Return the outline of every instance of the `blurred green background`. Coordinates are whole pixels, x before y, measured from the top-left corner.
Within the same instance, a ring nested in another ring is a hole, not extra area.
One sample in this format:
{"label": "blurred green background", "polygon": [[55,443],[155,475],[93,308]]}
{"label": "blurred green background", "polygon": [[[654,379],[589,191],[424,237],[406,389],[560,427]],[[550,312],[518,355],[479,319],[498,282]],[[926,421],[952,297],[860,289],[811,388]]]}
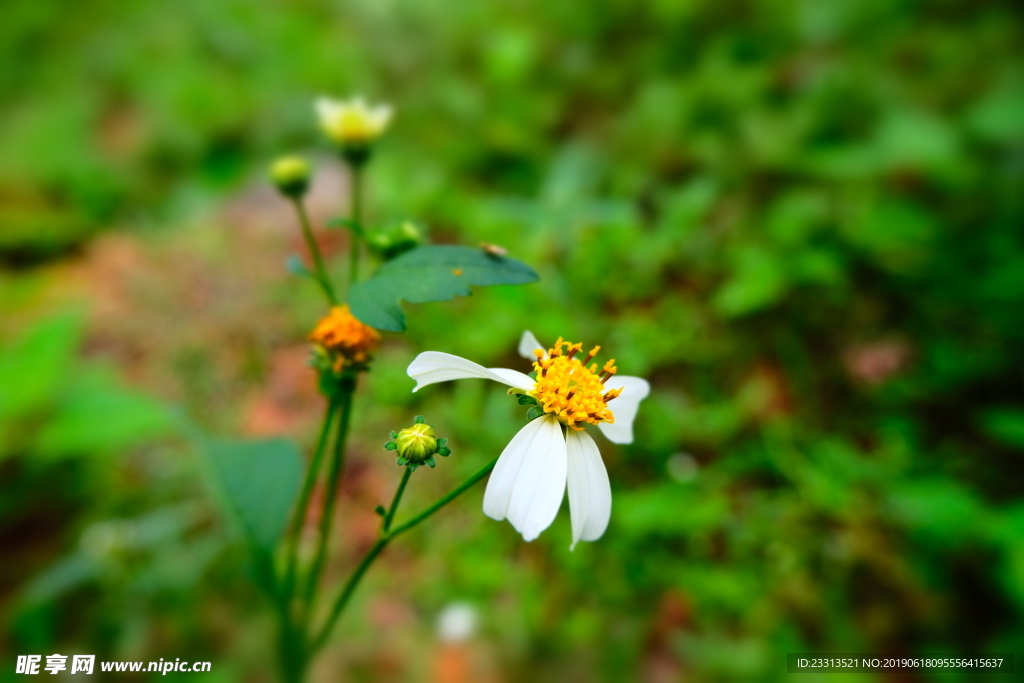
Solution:
{"label": "blurred green background", "polygon": [[[487,289],[459,302],[408,307],[410,333],[389,336],[363,389],[329,575],[336,581],[375,538],[374,505],[389,500],[399,473],[381,443],[420,412],[450,438],[454,456],[414,476],[406,511],[424,506],[501,451],[523,418],[501,389],[472,381],[412,393],[403,369],[417,352],[433,348],[524,371],[514,352],[521,330],[604,346],[622,370],[651,380],[630,447],[600,443],[612,480],[615,507],[607,535],[570,553],[568,510],[533,544],[481,514],[482,485],[390,548],[368,578],[314,674],[314,680],[744,681],[785,679],[786,652],[1012,652],[1024,642],[1024,174],[1024,27],[1017,3],[895,0],[601,3],[293,2],[277,5],[229,0],[41,2],[9,0],[0,27],[0,613],[0,680],[13,675],[15,654],[94,653],[101,659],[193,659],[214,663],[204,681],[272,680],[273,620],[231,531],[217,517],[189,433],[291,434],[310,447],[321,410],[303,338],[324,311],[315,288],[285,271],[285,259],[303,248],[292,214],[265,182],[266,163],[282,152],[308,153],[319,169],[310,205],[319,225],[343,210],[344,173],[319,140],[310,104],[315,96],[359,93],[394,104],[397,115],[371,170],[369,216],[376,225],[414,217],[440,242],[501,244],[541,273],[539,285]],[[479,627],[465,643],[441,643],[437,615],[454,602],[473,606]],[[334,267],[342,274],[345,235],[325,229],[320,235]],[[899,680],[986,680],[972,671]]]}

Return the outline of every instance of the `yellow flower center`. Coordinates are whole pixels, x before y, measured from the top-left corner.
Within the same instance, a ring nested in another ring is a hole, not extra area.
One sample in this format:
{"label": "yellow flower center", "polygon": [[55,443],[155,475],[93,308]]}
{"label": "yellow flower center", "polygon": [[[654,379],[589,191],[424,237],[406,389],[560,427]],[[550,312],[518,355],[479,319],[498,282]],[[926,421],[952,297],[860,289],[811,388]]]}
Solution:
{"label": "yellow flower center", "polygon": [[379,133],[378,127],[369,113],[363,110],[352,108],[341,112],[330,125],[330,131],[337,140],[345,142],[364,142],[376,137]]}
{"label": "yellow flower center", "polygon": [[582,424],[614,423],[614,416],[607,403],[620,395],[623,389],[606,389],[605,384],[617,371],[613,360],[606,362],[599,375],[597,362],[586,366],[601,348],[595,346],[582,361],[574,357],[582,348],[582,344],[571,344],[559,338],[549,351],[546,358],[541,350],[535,350],[537,360],[534,364],[536,384],[529,394],[535,398],[545,413],[554,415],[565,425],[578,431],[583,429]]}
{"label": "yellow flower center", "polygon": [[362,323],[352,315],[348,306],[343,304],[332,308],[329,315],[322,319],[309,336],[310,340],[324,349],[334,359],[334,370],[340,370],[347,362],[366,363],[380,344],[380,336],[376,330]]}

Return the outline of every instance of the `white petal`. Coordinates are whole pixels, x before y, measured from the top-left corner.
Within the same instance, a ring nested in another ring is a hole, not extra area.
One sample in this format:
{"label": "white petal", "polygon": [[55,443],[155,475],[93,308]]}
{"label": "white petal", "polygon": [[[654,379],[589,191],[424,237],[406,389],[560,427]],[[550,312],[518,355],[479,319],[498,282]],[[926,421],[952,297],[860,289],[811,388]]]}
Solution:
{"label": "white petal", "polygon": [[497,520],[507,518],[526,541],[532,541],[551,524],[558,512],[566,486],[567,461],[565,440],[559,422],[552,416],[543,416],[527,424],[513,439],[502,453],[488,483],[484,499],[484,513]]}
{"label": "white petal", "polygon": [[518,348],[518,352],[520,356],[531,361],[536,361],[536,356],[533,351],[540,348],[544,353],[545,358],[547,355],[547,350],[540,343],[530,330],[525,330],[522,336]]}
{"label": "white petal", "polygon": [[315,109],[320,120],[329,120],[335,118],[342,104],[328,97],[318,97],[315,102]]}
{"label": "white petal", "polygon": [[541,417],[527,423],[513,438],[502,452],[490,476],[485,492],[483,503],[483,509],[486,515],[498,521],[504,520],[507,515],[509,502],[515,482],[527,453],[544,422]]}
{"label": "white petal", "polygon": [[627,444],[633,442],[633,422],[638,410],[640,402],[649,395],[650,386],[646,379],[637,377],[616,375],[607,381],[606,386],[610,389],[623,388],[622,394],[610,402],[609,406],[616,420],[613,424],[603,423],[597,425],[602,432],[612,443]]}
{"label": "white petal", "polygon": [[572,528],[572,550],[579,540],[596,540],[603,534],[609,522],[611,511],[611,489],[606,469],[597,446],[591,437],[584,431],[568,430],[566,438],[568,469],[567,476],[569,503]]}
{"label": "white petal", "polygon": [[554,521],[566,491],[567,463],[566,446],[560,423],[552,416],[546,416],[536,419],[543,423],[524,459],[516,480],[509,503],[507,517],[514,527],[522,534],[525,541],[532,541]]}
{"label": "white petal", "polygon": [[424,386],[435,383],[457,379],[470,378],[486,378],[519,389],[530,390],[536,382],[528,376],[515,370],[499,368],[488,369],[466,359],[450,354],[438,352],[423,352],[414,359],[407,369],[408,376],[416,380],[417,384],[413,391],[417,391]]}
{"label": "white petal", "polygon": [[372,118],[374,127],[379,131],[383,131],[387,126],[391,119],[393,112],[392,108],[388,105],[379,105],[373,109]]}

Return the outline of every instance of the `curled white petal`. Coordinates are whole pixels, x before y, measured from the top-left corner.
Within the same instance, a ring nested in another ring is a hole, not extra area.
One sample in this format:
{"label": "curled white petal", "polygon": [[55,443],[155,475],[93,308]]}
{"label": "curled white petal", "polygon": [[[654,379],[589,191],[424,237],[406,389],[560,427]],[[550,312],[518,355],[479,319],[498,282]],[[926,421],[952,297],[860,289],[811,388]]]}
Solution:
{"label": "curled white petal", "polygon": [[518,352],[520,356],[531,361],[536,361],[535,349],[540,349],[546,358],[547,354],[547,350],[540,343],[530,329],[523,332],[518,348]]}
{"label": "curled white petal", "polygon": [[597,426],[612,443],[625,444],[633,443],[633,423],[641,401],[650,394],[650,386],[646,379],[638,377],[616,375],[607,381],[606,386],[610,389],[623,387],[622,393],[608,404],[615,418],[614,424],[602,423]]}
{"label": "curled white petal", "polygon": [[407,373],[409,377],[416,380],[417,384],[413,391],[417,391],[424,386],[440,382],[466,378],[480,378],[489,379],[525,391],[531,389],[535,383],[529,376],[514,370],[499,368],[488,369],[464,358],[445,353],[428,351],[420,354],[408,365]]}
{"label": "curled white petal", "polygon": [[567,465],[566,445],[561,426],[555,417],[547,415],[531,421],[516,435],[502,453],[491,475],[484,497],[484,513],[497,520],[507,518],[526,541],[532,541],[553,522],[560,506],[566,487]]}
{"label": "curled white petal", "polygon": [[566,437],[567,460],[568,464],[567,479],[572,531],[572,550],[579,540],[591,541],[600,538],[606,529],[611,515],[611,490],[608,475],[596,443],[586,432],[569,430]]}
{"label": "curled white petal", "polygon": [[379,131],[383,131],[387,126],[392,118],[393,110],[389,105],[378,105],[370,110],[370,116],[373,122],[374,127]]}
{"label": "curled white petal", "polygon": [[343,103],[325,96],[317,97],[314,105],[318,118],[322,121],[326,121],[335,118],[344,107]]}

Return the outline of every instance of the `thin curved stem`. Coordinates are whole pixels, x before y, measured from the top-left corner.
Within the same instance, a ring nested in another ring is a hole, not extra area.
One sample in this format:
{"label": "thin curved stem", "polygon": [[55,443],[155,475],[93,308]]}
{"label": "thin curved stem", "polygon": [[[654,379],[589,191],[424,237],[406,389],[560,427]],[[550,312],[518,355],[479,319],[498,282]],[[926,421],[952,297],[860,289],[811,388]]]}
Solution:
{"label": "thin curved stem", "polygon": [[328,402],[322,421],[319,435],[313,457],[307,470],[305,479],[298,500],[288,537],[286,550],[287,566],[282,598],[286,603],[290,602],[294,588],[297,571],[298,544],[304,522],[306,518],[311,494],[320,470],[323,457],[329,437],[332,423],[338,408],[338,401],[332,397]]}
{"label": "thin curved stem", "polygon": [[[382,532],[381,536],[362,559],[338,596],[323,627],[311,642],[307,652],[310,657],[324,645],[337,621],[343,612],[363,576],[376,558],[392,539],[421,523],[457,497],[489,473],[494,467],[498,458],[495,458],[438,501],[410,520],[388,532]],[[393,506],[397,503],[398,495]]]}
{"label": "thin curved stem", "polygon": [[350,260],[349,277],[350,285],[358,280],[358,269],[361,245],[362,223],[362,164],[356,163],[350,163],[350,215],[352,225],[350,227]]}
{"label": "thin curved stem", "polygon": [[355,386],[345,391],[341,399],[341,413],[328,476],[325,501],[319,527],[319,535],[317,549],[306,587],[304,599],[307,616],[309,613],[326,557],[327,545],[333,520],[335,507],[345,459],[347,436],[349,429]]}
{"label": "thin curved stem", "polygon": [[383,522],[382,529],[383,533],[387,533],[390,527],[392,521],[412,472],[412,468],[406,467],[402,478],[396,492],[390,507],[387,512]]}
{"label": "thin curved stem", "polygon": [[299,197],[292,200],[297,212],[304,237],[313,262],[316,276],[325,294],[331,305],[337,305],[338,300],[327,273],[326,267],[317,243],[314,237],[310,221],[303,202]]}
{"label": "thin curved stem", "polygon": [[464,492],[478,481],[491,472],[499,458],[496,457],[486,465],[442,498],[415,517],[394,529],[387,534],[387,538],[393,538],[411,529],[435,513]]}

